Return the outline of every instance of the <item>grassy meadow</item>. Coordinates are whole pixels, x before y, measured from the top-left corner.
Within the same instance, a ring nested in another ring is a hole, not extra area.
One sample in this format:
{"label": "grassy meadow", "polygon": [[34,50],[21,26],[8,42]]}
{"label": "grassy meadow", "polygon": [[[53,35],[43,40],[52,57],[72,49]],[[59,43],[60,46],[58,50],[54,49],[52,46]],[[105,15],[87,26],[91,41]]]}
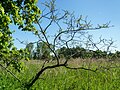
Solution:
{"label": "grassy meadow", "polygon": [[[79,59],[69,60],[69,66],[74,67],[82,67],[89,68],[93,70],[94,70],[97,68],[99,69],[95,72],[87,70],[81,69],[73,70],[62,67],[46,70],[40,77],[32,87],[30,90],[120,90],[120,60],[118,61],[111,61],[107,62],[107,61],[103,59],[97,60],[92,59],[92,60],[89,59],[85,60]],[[16,76],[20,79],[22,83],[19,82],[12,76],[7,72],[1,68],[0,69],[0,90],[26,90],[23,86],[22,88],[22,84],[25,83],[31,79],[40,69],[42,65],[43,61],[31,60],[32,61],[25,62],[26,67],[24,71],[22,71],[19,73],[15,71],[10,68]],[[55,62],[50,62],[50,64],[54,63]]]}

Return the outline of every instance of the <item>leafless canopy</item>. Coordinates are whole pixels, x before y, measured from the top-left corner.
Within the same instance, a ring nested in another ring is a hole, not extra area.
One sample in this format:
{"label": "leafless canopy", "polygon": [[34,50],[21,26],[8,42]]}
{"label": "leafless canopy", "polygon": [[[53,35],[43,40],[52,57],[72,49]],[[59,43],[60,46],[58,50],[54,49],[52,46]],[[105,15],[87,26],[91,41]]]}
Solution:
{"label": "leafless canopy", "polygon": [[[41,7],[45,7],[40,18],[36,18],[36,21],[37,29],[36,33],[34,33],[38,38],[39,39],[38,42],[42,42],[46,44],[50,50],[54,55],[56,59],[56,64],[49,66],[45,66],[46,62],[46,61],[44,62],[42,67],[38,73],[37,73],[35,77],[33,77],[27,85],[28,87],[32,86],[42,73],[47,69],[63,66],[70,69],[81,69],[95,71],[98,69],[94,70],[88,69],[83,67],[73,68],[68,66],[68,62],[67,58],[63,63],[60,63],[59,55],[57,54],[56,49],[57,49],[63,46],[67,47],[68,49],[77,42],[77,43],[81,43],[81,42],[85,43],[84,41],[80,40],[80,37],[83,36],[96,48],[98,49],[97,44],[100,44],[98,43],[103,42],[105,44],[103,39],[100,38],[100,42],[96,43],[94,43],[92,39],[89,37],[91,36],[87,37],[86,38],[85,34],[87,30],[97,30],[102,28],[106,28],[110,27],[109,24],[109,22],[102,25],[96,25],[96,27],[92,27],[94,26],[90,23],[92,22],[88,20],[87,21],[88,17],[83,17],[81,14],[79,17],[75,17],[74,13],[75,12],[71,13],[66,10],[61,10],[61,13],[59,9],[56,9],[55,4],[55,0],[49,0],[51,1],[42,3],[43,6]],[[112,42],[108,45],[111,46],[113,44]],[[50,46],[52,45],[53,47]],[[109,50],[109,47],[108,48]]]}

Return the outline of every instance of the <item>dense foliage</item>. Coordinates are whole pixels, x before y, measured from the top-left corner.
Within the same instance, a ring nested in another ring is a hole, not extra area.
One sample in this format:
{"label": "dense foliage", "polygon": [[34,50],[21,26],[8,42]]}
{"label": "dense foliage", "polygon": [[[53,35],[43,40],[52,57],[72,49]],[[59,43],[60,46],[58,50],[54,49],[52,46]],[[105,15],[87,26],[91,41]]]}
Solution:
{"label": "dense foliage", "polygon": [[[61,55],[63,54],[65,58],[72,56],[70,57],[73,58],[95,58],[100,57],[100,54],[102,54],[102,51],[99,51],[101,53],[96,53],[97,51],[89,50],[82,48],[78,47],[68,48],[64,47],[58,50],[60,56]],[[107,54],[106,53],[106,55],[107,55]],[[101,57],[102,59],[102,56]]]}
{"label": "dense foliage", "polygon": [[[38,59],[36,60],[41,60],[42,58],[42,60],[46,59],[50,59],[51,57],[50,52],[51,54],[51,52],[46,44],[46,42],[37,42],[36,44],[32,43],[29,43],[27,44],[25,49],[27,50],[29,54],[27,54],[29,58],[29,59],[33,60]],[[51,46],[52,48],[52,45]]]}
{"label": "dense foliage", "polygon": [[38,7],[36,5],[37,0],[0,0],[0,61],[4,62],[6,65],[11,64],[16,68],[19,69],[20,64],[19,61],[20,60],[25,57],[23,56],[25,55],[20,55],[26,52],[22,49],[18,50],[17,49],[14,45],[13,42],[12,33],[13,35],[13,30],[10,30],[10,25],[17,25],[20,30],[21,28],[24,32],[24,30],[28,31],[32,31],[32,32],[36,33],[36,30],[34,26],[32,25],[35,23],[35,19],[40,16],[40,11]]}

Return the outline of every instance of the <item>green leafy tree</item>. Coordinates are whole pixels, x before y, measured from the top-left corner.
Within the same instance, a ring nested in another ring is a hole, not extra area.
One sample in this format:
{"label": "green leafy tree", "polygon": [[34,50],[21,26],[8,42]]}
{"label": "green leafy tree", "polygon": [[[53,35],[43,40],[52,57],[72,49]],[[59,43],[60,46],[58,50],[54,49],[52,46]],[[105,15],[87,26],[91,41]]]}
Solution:
{"label": "green leafy tree", "polygon": [[119,57],[120,59],[120,51],[116,51],[115,53],[118,59]]}
{"label": "green leafy tree", "polygon": [[38,42],[37,45],[36,49],[37,55],[37,59],[50,59],[50,52],[51,52],[46,43],[47,42]]}
{"label": "green leafy tree", "polygon": [[[23,55],[20,54],[25,52],[25,50],[16,50],[18,49],[14,46],[13,42],[12,33],[13,35],[13,30],[10,29],[10,25],[14,25],[19,26],[17,27],[23,31],[30,31],[34,33],[37,33],[35,28],[33,24],[37,23],[35,21],[36,18],[40,17],[40,13],[41,13],[38,7],[36,6],[37,0],[0,0],[0,61],[4,62],[7,65],[5,66],[10,66],[10,64],[14,67],[20,71],[20,66],[21,66],[19,61],[24,58]],[[2,64],[0,66],[5,67]]]}
{"label": "green leafy tree", "polygon": [[28,56],[31,60],[33,57],[33,52],[34,44],[32,43],[28,43],[30,44],[27,44],[25,49],[27,50],[29,54]]}

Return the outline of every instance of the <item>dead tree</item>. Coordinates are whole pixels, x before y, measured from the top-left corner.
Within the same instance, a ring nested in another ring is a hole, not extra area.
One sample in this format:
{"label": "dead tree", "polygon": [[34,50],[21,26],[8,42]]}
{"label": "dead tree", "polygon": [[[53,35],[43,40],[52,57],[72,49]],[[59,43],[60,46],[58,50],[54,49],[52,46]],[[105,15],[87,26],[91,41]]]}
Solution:
{"label": "dead tree", "polygon": [[[66,10],[62,10],[62,12],[58,12],[61,10],[56,9],[55,6],[55,0],[51,0],[48,2],[46,2],[42,4],[46,7],[45,8],[42,12],[41,17],[39,18],[36,17],[36,23],[38,26],[36,33],[33,33],[38,37],[38,41],[40,41],[46,44],[47,46],[54,55],[55,56],[56,64],[55,64],[48,66],[44,65],[46,64],[46,61],[44,61],[44,62],[41,69],[37,72],[35,76],[33,76],[25,86],[26,87],[29,89],[38,79],[41,75],[42,73],[48,69],[50,69],[58,67],[65,67],[71,69],[81,69],[93,71],[96,71],[97,69],[96,70],[92,70],[88,68],[80,67],[76,68],[72,67],[69,67],[68,62],[70,60],[66,59],[63,63],[60,63],[60,59],[58,54],[57,53],[56,49],[63,47],[63,46],[68,48],[68,49],[73,46],[71,45],[75,45],[73,44],[76,39],[76,36],[83,36],[85,34],[84,31],[89,30],[97,30],[103,28],[107,28],[109,27],[109,23],[108,23],[101,25],[96,25],[96,27],[93,27],[90,21],[87,20],[87,17],[84,18],[81,14],[79,17],[75,17],[74,13],[71,13]],[[51,43],[54,46],[52,47],[51,48]],[[69,57],[70,57],[73,55],[71,54]],[[78,41],[81,42],[83,41]]]}

